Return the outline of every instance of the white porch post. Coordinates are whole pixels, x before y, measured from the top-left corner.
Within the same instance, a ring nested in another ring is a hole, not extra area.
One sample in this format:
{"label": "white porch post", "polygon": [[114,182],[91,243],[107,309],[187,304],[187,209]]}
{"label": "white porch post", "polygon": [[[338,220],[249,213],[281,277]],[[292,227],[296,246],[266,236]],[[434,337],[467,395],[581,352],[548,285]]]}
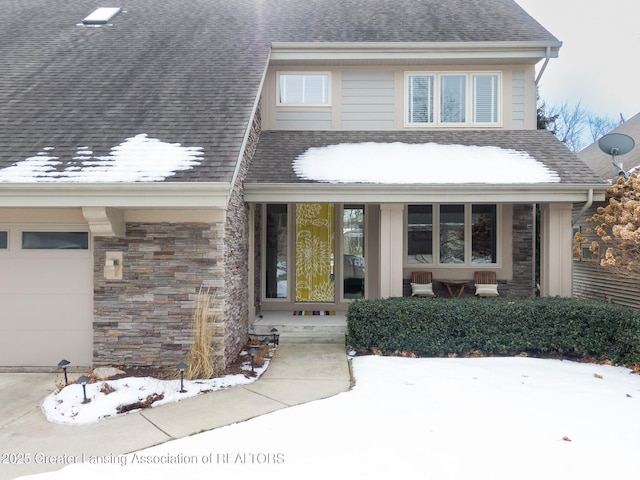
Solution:
{"label": "white porch post", "polygon": [[404,204],[380,204],[380,298],[403,296],[403,242],[404,220],[403,216]]}
{"label": "white porch post", "polygon": [[572,205],[565,203],[541,204],[541,263],[541,296],[561,296],[570,297],[572,293],[572,242],[573,238],[572,223]]}

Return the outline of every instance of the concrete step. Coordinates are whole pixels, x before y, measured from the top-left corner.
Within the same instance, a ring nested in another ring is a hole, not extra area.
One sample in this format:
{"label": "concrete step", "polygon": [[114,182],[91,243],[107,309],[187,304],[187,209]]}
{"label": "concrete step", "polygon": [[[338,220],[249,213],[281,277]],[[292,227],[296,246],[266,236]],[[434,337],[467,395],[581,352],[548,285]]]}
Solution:
{"label": "concrete step", "polygon": [[254,335],[264,335],[266,336],[273,335],[272,329],[275,328],[278,334],[288,333],[305,334],[333,334],[335,333],[346,334],[346,326],[342,325],[297,325],[271,324],[269,325],[253,325],[250,330],[250,333]]}
{"label": "concrete step", "polygon": [[333,333],[319,333],[315,332],[305,333],[299,333],[285,332],[279,336],[279,343],[311,343],[334,344],[339,344],[344,345],[346,341],[346,337],[344,333],[335,332]]}

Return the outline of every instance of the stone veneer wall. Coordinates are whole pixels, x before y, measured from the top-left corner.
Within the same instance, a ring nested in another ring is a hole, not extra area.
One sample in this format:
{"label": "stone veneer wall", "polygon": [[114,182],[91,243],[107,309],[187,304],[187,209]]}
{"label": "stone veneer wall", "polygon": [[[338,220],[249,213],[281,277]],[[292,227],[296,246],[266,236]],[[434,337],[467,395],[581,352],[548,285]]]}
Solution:
{"label": "stone veneer wall", "polygon": [[225,251],[224,316],[225,320],[224,327],[224,356],[227,364],[234,360],[248,340],[248,322],[249,280],[248,261],[249,209],[244,200],[244,182],[259,139],[261,126],[260,107],[258,107],[240,166],[230,198],[227,211],[225,230]]}
{"label": "stone veneer wall", "polygon": [[[219,299],[223,297],[224,277],[224,266],[219,260],[224,258],[224,224],[157,224],[127,223],[125,238],[94,237],[94,365],[156,366],[174,366],[186,359],[192,341],[191,328],[194,307],[200,287],[211,288],[210,294]],[[123,251],[123,280],[105,280],[102,271],[106,251]]]}
{"label": "stone veneer wall", "polygon": [[[211,312],[215,320],[215,341],[223,368],[235,360],[248,338],[248,208],[244,201],[243,183],[258,142],[261,122],[258,108],[226,211],[225,223],[211,224],[151,224],[127,223],[125,238],[110,238],[98,237],[94,239],[94,365],[173,366],[186,359],[192,342],[191,324],[199,290],[207,287],[212,298]],[[123,280],[105,280],[102,272],[106,251],[123,251]]]}
{"label": "stone veneer wall", "polygon": [[530,204],[515,204],[513,208],[513,279],[500,288],[508,297],[530,297],[536,294],[535,277],[535,241],[534,237],[535,231],[535,216],[534,205]]}

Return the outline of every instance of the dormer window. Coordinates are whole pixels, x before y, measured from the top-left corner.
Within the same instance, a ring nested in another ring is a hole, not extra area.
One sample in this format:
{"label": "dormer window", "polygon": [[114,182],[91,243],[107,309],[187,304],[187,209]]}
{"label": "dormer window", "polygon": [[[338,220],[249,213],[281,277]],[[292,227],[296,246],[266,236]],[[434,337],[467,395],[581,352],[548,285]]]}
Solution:
{"label": "dormer window", "polygon": [[317,72],[306,73],[282,72],[278,74],[278,105],[285,105],[326,106],[330,105],[330,73],[315,73]]}
{"label": "dormer window", "polygon": [[115,16],[121,12],[121,7],[100,7],[94,11],[88,16],[82,20],[82,24],[87,25],[105,25],[109,23]]}

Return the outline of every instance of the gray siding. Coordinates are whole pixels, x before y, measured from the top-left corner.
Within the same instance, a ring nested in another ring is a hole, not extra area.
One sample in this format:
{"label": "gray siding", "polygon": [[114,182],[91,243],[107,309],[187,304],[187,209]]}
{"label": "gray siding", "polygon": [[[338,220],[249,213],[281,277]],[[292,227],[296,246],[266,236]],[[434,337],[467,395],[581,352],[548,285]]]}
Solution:
{"label": "gray siding", "polygon": [[327,130],[331,129],[331,112],[287,111],[276,112],[276,128],[284,130]]}
{"label": "gray siding", "polygon": [[525,71],[512,71],[512,125],[514,129],[521,129],[525,127]]}
{"label": "gray siding", "polygon": [[[640,271],[622,276],[619,271],[606,267],[601,266],[596,259],[583,258],[574,260],[572,272],[572,296],[580,298],[596,299],[640,309]],[[579,223],[582,227],[582,232],[587,238],[586,247],[593,240],[598,238],[595,234],[586,232],[587,225],[585,219],[593,215],[598,205],[594,205],[581,217]],[[581,206],[579,205],[574,209],[574,213]]]}
{"label": "gray siding", "polygon": [[359,130],[382,129],[394,129],[394,72],[352,72],[348,71],[343,73],[342,82],[342,128]]}

